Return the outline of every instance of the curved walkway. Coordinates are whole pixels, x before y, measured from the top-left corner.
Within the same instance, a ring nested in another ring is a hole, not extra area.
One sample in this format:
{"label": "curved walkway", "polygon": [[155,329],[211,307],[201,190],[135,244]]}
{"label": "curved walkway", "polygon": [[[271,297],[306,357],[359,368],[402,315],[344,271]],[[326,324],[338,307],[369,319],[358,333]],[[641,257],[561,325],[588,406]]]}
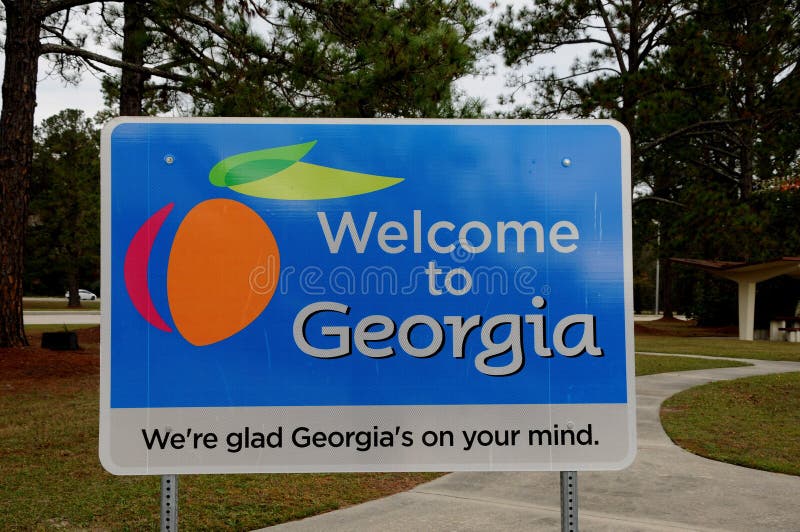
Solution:
{"label": "curved walkway", "polygon": [[[659,407],[663,400],[679,391],[713,381],[800,370],[800,363],[746,360],[755,366],[671,373],[637,377],[638,455],[633,465],[626,470],[615,472],[582,472],[578,474],[579,498],[579,524],[584,530],[599,531],[796,531],[800,530],[800,477],[765,472],[713,461],[690,454],[672,443],[662,429],[659,418]],[[513,473],[452,473],[407,492],[337,511],[277,526],[270,529],[284,531],[417,531],[560,530],[559,474],[555,473]]]}

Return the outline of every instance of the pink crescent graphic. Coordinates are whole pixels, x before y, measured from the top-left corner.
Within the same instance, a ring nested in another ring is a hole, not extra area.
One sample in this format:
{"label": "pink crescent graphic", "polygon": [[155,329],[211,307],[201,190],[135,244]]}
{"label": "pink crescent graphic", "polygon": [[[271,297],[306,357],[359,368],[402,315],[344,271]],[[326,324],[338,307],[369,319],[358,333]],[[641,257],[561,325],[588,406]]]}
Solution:
{"label": "pink crescent graphic", "polygon": [[173,332],[159,314],[152,301],[148,283],[148,267],[150,254],[156,237],[166,218],[174,206],[174,203],[170,203],[151,216],[138,230],[129,245],[124,262],[124,278],[127,291],[135,308],[145,320],[155,327],[166,332]]}

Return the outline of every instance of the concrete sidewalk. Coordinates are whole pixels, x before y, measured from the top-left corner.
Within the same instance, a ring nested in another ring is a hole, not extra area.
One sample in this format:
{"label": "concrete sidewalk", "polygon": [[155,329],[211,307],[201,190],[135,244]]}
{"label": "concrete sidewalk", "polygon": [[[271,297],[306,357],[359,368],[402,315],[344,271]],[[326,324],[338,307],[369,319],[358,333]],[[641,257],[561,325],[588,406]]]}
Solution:
{"label": "concrete sidewalk", "polygon": [[[663,400],[679,391],[713,381],[779,372],[800,371],[800,363],[748,360],[755,366],[652,375],[637,378],[638,454],[633,466],[618,472],[582,472],[578,474],[579,524],[584,531],[667,531],[680,530],[703,531],[800,531],[800,478],[754,470],[709,460],[691,454],[674,445],[664,433],[659,420],[659,406]],[[382,531],[437,531],[560,530],[559,473],[520,473],[452,473],[410,491],[345,509],[269,528],[280,531]]]}

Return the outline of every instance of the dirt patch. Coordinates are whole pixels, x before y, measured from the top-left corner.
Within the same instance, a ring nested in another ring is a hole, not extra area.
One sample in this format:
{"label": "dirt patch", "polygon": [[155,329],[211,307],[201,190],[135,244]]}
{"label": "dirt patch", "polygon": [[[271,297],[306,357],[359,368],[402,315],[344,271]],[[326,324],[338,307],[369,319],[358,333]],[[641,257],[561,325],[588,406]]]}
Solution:
{"label": "dirt patch", "polygon": [[74,387],[84,387],[91,383],[97,383],[99,376],[99,348],[100,330],[98,326],[93,328],[77,330],[79,350],[73,351],[57,351],[41,348],[41,333],[28,334],[29,346],[21,348],[0,348],[0,394],[36,389],[42,391],[57,389],[61,391]]}
{"label": "dirt patch", "polygon": [[638,322],[634,322],[634,335],[666,336],[670,336],[674,333],[658,328],[654,327],[649,327]]}

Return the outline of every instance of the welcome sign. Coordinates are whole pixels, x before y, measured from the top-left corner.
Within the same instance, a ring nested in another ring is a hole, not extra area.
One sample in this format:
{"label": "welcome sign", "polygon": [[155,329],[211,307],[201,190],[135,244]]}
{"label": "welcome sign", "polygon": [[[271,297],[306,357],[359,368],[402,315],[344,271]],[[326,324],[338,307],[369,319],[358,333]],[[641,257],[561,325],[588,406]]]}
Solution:
{"label": "welcome sign", "polygon": [[635,455],[629,152],[628,132],[612,121],[505,121],[158,119],[119,119],[103,131],[103,329],[101,351],[100,457],[107,470],[119,474],[336,471],[571,470],[623,468]]}

